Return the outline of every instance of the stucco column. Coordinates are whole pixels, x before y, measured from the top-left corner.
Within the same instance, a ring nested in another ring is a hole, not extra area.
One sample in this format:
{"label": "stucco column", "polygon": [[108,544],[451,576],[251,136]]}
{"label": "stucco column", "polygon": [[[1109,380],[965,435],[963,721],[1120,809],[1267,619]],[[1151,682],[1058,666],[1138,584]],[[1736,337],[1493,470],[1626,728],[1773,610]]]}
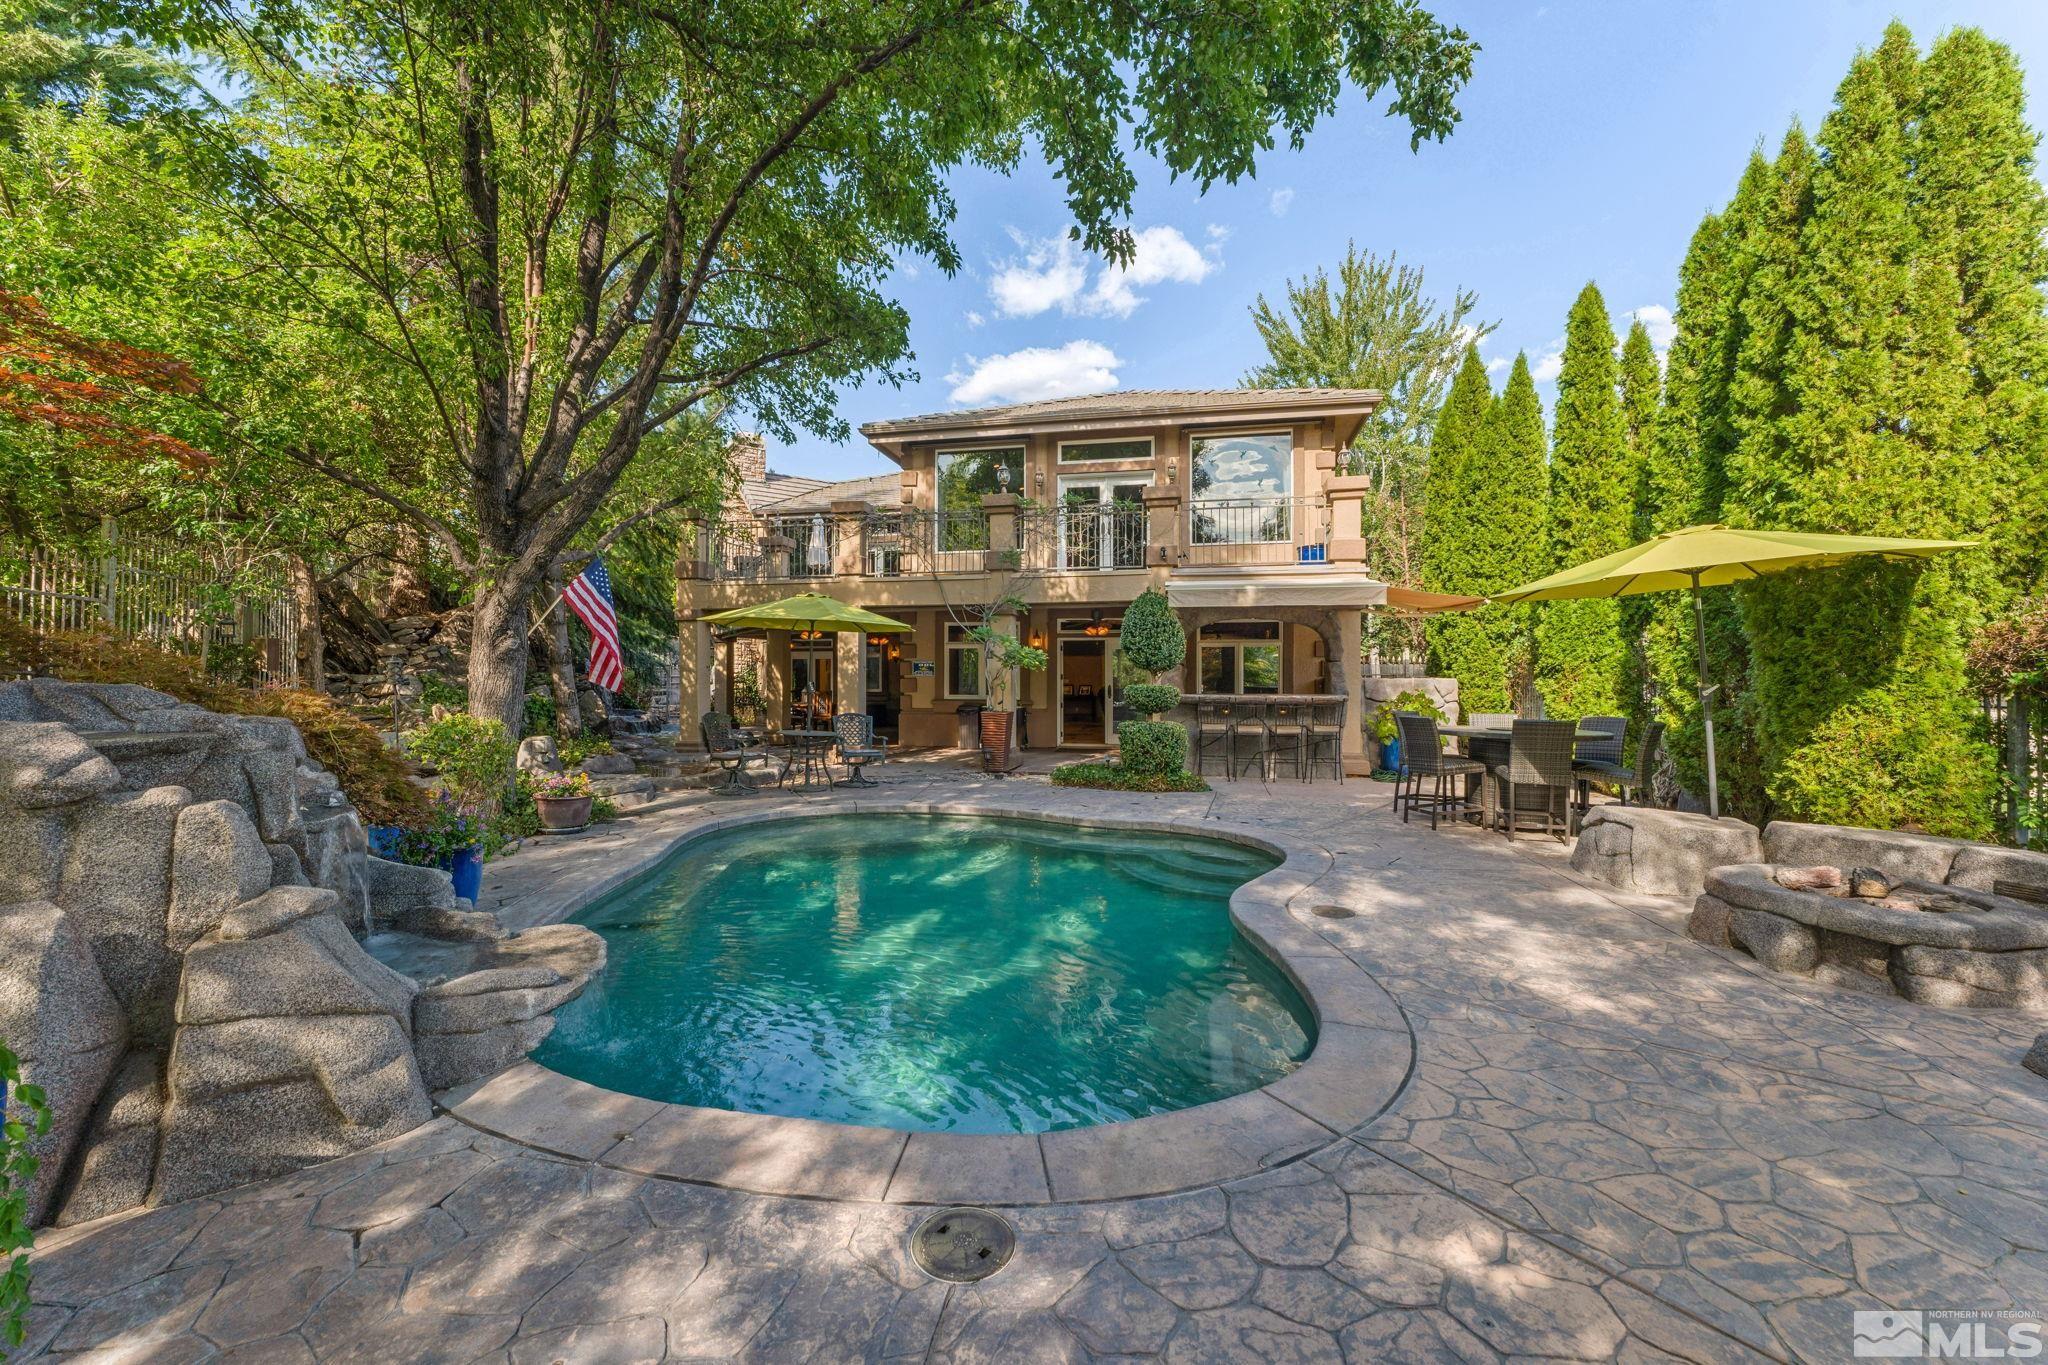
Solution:
{"label": "stucco column", "polygon": [[985,556],[984,571],[992,573],[1003,572],[1022,565],[1017,556],[1019,548],[1017,516],[1022,499],[1015,493],[982,494],[981,505],[988,521],[988,550]]}
{"label": "stucco column", "polygon": [[795,543],[790,537],[779,535],[768,535],[761,538],[760,549],[767,566],[767,577],[777,579],[789,578]]}
{"label": "stucco column", "polygon": [[1181,493],[1177,485],[1147,487],[1141,495],[1146,517],[1147,563],[1175,565],[1185,560],[1183,502]]}
{"label": "stucco column", "polygon": [[1360,566],[1367,562],[1368,549],[1363,530],[1363,504],[1370,491],[1371,478],[1361,475],[1348,475],[1329,478],[1324,485],[1330,499],[1331,522],[1328,556],[1331,563]]}
{"label": "stucco column", "polygon": [[836,524],[836,536],[833,553],[833,574],[839,578],[858,577],[864,573],[863,547],[865,518],[873,508],[864,500],[837,500],[831,503],[831,514]]}
{"label": "stucco column", "polygon": [[834,635],[834,680],[833,709],[835,714],[850,712],[865,715],[867,707],[864,666],[866,635],[855,632],[841,632]]}
{"label": "stucco column", "polygon": [[715,530],[713,524],[706,521],[700,513],[690,513],[678,541],[676,572],[679,581],[702,580],[711,576]]}
{"label": "stucco column", "polygon": [[700,620],[682,622],[678,642],[679,702],[683,713],[680,719],[681,743],[693,747],[701,743],[697,726],[705,712],[715,709],[717,693],[717,646],[712,639],[711,627]]}
{"label": "stucco column", "polygon": [[790,704],[790,633],[782,630],[765,631],[760,689],[766,723],[779,727],[786,723]]}
{"label": "stucco column", "polygon": [[1372,770],[1372,761],[1365,744],[1365,724],[1367,701],[1363,694],[1361,651],[1363,611],[1358,609],[1343,609],[1336,612],[1337,628],[1336,656],[1330,661],[1332,686],[1345,696],[1342,742],[1343,765],[1346,775],[1369,775]]}

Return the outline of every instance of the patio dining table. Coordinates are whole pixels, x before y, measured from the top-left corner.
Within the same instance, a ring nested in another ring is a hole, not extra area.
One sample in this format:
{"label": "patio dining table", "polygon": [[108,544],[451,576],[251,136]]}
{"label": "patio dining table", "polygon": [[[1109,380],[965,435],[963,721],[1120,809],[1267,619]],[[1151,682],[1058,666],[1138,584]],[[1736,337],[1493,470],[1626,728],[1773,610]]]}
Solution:
{"label": "patio dining table", "polygon": [[[1480,778],[1483,808],[1490,813],[1498,807],[1500,782],[1494,773],[1495,766],[1508,761],[1512,745],[1512,728],[1468,725],[1438,725],[1439,735],[1464,739],[1467,755],[1485,765]],[[1541,809],[1548,796],[1542,789],[1526,788],[1517,801],[1518,808]],[[1615,736],[1603,731],[1580,728],[1574,732],[1574,742],[1612,741]]]}
{"label": "patio dining table", "polygon": [[837,738],[835,732],[829,729],[786,729],[781,732],[781,740],[788,750],[781,780],[786,785],[792,769],[800,767],[800,774],[795,784],[798,789],[807,790],[819,784],[830,785],[832,780],[827,757]]}

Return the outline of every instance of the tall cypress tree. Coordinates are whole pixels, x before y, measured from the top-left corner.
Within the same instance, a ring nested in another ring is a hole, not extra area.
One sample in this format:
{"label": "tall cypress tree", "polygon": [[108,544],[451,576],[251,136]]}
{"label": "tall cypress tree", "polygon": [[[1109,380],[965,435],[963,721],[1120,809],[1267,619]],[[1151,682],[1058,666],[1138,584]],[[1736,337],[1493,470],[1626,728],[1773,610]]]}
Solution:
{"label": "tall cypress tree", "polygon": [[[1651,337],[1640,318],[1633,319],[1620,353],[1619,396],[1631,485],[1629,542],[1641,541],[1652,534],[1650,487],[1662,375]],[[1655,605],[1645,596],[1622,598],[1618,605],[1625,651],[1622,685],[1623,708],[1631,734],[1639,735],[1651,715],[1654,692],[1648,638]]]}
{"label": "tall cypress tree", "polygon": [[[1614,333],[1598,287],[1589,283],[1575,301],[1568,320],[1553,435],[1550,486],[1550,548],[1553,568],[1568,567],[1618,551],[1632,542],[1634,482],[1619,395]],[[1622,714],[1625,659],[1618,604],[1613,598],[1545,603],[1537,627],[1537,679],[1548,713],[1565,719],[1594,714]]]}
{"label": "tall cypress tree", "polygon": [[1916,141],[1915,197],[1924,217],[1931,212],[1953,227],[1954,268],[1960,284],[1962,333],[1973,406],[1983,429],[1985,465],[1999,480],[1990,491],[1998,508],[1984,528],[1993,551],[1984,567],[2002,573],[2004,594],[2038,590],[2048,567],[2048,365],[2048,311],[2042,307],[2042,287],[2048,280],[2048,196],[2039,180],[2038,137],[2025,121],[2022,75],[2012,52],[1976,29],[1959,27],[1937,40],[1921,68],[1922,96]]}
{"label": "tall cypress tree", "polygon": [[[1743,435],[1731,473],[1730,508],[1749,524],[1800,529],[1940,537],[1971,535],[1985,524],[2002,478],[1986,459],[1986,428],[1964,343],[1958,214],[1915,181],[1927,88],[1909,33],[1894,23],[1879,46],[1854,61],[1819,135],[1820,159],[1783,294],[1784,332],[1775,374],[1759,351],[1764,302],[1746,314],[1750,330],[1737,392]],[[1800,818],[1887,827],[1911,822],[1939,833],[1986,833],[1995,775],[1992,752],[1980,739],[1962,667],[1962,634],[1978,611],[1988,573],[1968,559],[1920,567],[1872,563],[1767,577],[1738,590],[1751,650],[1755,711],[1769,798],[1778,812]],[[1751,301],[1765,290],[1761,268],[1751,281]]]}
{"label": "tall cypress tree", "polygon": [[[1484,365],[1473,346],[1468,345],[1433,428],[1426,479],[1426,519],[1421,551],[1422,584],[1430,590],[1474,595],[1486,590],[1472,585],[1480,541],[1487,529],[1470,514],[1475,498],[1483,493],[1480,446],[1494,400]],[[1493,667],[1484,660],[1484,634],[1454,614],[1431,619],[1426,632],[1435,672],[1460,679],[1462,693],[1468,677],[1476,679]]]}

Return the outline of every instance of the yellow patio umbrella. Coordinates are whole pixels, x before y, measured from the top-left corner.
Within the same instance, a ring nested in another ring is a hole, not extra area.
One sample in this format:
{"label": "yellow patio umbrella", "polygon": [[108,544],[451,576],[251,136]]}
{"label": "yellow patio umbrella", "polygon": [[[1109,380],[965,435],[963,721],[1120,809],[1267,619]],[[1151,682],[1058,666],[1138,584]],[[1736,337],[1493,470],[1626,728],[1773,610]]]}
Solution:
{"label": "yellow patio umbrella", "polygon": [[1688,588],[1692,591],[1705,732],[1710,816],[1718,819],[1718,794],[1711,695],[1718,688],[1707,684],[1708,666],[1700,588],[1731,584],[1786,570],[1839,566],[1855,559],[1876,557],[1905,562],[1974,546],[1974,542],[1741,529],[1713,524],[1681,528],[1618,552],[1491,596],[1490,601],[1505,603],[1615,597]]}
{"label": "yellow patio umbrella", "polygon": [[901,633],[913,631],[913,626],[850,605],[822,593],[808,592],[760,605],[707,614],[701,618],[705,623],[739,629],[773,629],[830,633]]}

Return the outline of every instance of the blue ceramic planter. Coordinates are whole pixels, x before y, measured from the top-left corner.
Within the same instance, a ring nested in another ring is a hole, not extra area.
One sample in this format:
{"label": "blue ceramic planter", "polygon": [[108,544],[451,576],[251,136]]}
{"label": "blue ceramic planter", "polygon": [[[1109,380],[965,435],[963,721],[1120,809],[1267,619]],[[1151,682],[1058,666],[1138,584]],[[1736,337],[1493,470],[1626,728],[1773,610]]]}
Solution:
{"label": "blue ceramic planter", "polygon": [[1384,743],[1381,748],[1381,770],[1398,773],[1401,768],[1400,739],[1397,737]]}
{"label": "blue ceramic planter", "polygon": [[483,862],[480,849],[473,847],[458,851],[452,855],[447,867],[452,877],[455,894],[460,898],[474,902],[480,893]]}

